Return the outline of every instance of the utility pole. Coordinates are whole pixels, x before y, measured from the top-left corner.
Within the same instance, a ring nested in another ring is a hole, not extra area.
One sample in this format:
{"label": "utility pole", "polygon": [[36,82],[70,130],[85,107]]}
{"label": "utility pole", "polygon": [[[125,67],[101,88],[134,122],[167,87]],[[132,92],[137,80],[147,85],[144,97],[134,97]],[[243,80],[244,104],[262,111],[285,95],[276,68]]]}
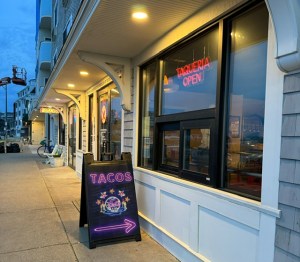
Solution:
{"label": "utility pole", "polygon": [[7,141],[7,130],[8,126],[7,115],[7,85],[8,84],[12,81],[11,80],[9,77],[5,77],[5,78],[0,79],[0,86],[4,86],[5,90],[5,95],[6,97],[5,102],[6,100],[5,107],[5,126],[4,124],[5,131],[4,148],[4,152],[7,153],[7,147],[6,149]]}
{"label": "utility pole", "polygon": [[7,95],[7,82],[5,85],[6,99],[6,104],[5,108],[6,106],[5,115],[5,137],[4,148],[4,152],[7,153],[7,146],[6,148],[7,144],[7,130],[8,126],[7,119],[7,105],[8,101],[7,100],[8,100]]}

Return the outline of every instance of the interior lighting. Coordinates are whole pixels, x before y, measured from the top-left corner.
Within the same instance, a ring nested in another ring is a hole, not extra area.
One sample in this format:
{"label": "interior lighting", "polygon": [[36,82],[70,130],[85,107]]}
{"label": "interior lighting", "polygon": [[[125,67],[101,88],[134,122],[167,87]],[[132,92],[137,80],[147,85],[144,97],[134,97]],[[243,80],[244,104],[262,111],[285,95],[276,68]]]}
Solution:
{"label": "interior lighting", "polygon": [[75,84],[69,83],[66,85],[70,88],[74,88],[75,86]]}
{"label": "interior lighting", "polygon": [[56,101],[60,101],[62,99],[58,98],[55,98]]}
{"label": "interior lighting", "polygon": [[80,71],[80,75],[82,76],[86,76],[90,74],[86,71]]}

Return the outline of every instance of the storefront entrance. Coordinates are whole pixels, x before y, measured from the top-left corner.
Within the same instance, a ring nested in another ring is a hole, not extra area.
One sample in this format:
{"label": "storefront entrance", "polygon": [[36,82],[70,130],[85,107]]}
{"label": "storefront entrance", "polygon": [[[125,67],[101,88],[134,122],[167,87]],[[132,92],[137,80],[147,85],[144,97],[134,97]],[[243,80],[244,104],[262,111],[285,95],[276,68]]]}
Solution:
{"label": "storefront entrance", "polygon": [[98,92],[98,105],[99,127],[98,156],[98,160],[103,160],[120,159],[121,153],[121,127],[122,115],[121,100],[119,92],[114,84],[112,84],[103,89]]}
{"label": "storefront entrance", "polygon": [[74,169],[75,169],[76,161],[76,118],[76,106],[73,106],[69,108],[69,124],[68,135],[69,139],[68,150],[68,162],[70,167]]}

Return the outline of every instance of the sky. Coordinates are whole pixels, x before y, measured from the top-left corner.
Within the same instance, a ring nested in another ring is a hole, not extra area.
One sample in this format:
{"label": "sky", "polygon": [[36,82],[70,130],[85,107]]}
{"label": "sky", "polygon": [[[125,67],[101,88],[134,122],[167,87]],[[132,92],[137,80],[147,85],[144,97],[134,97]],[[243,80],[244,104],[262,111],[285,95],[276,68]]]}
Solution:
{"label": "sky", "polygon": [[[27,72],[27,85],[29,80],[35,78],[35,69],[36,61],[35,40],[36,18],[36,0],[14,0],[10,1],[6,0],[2,0],[0,3],[1,16],[0,14],[0,78],[7,77],[12,77],[12,66],[16,65],[21,68],[25,68]],[[8,112],[13,112],[13,104],[17,99],[17,92],[21,91],[25,86],[16,85],[12,84],[7,85],[8,101]],[[0,86],[0,112],[5,112],[5,90],[3,86]]]}

